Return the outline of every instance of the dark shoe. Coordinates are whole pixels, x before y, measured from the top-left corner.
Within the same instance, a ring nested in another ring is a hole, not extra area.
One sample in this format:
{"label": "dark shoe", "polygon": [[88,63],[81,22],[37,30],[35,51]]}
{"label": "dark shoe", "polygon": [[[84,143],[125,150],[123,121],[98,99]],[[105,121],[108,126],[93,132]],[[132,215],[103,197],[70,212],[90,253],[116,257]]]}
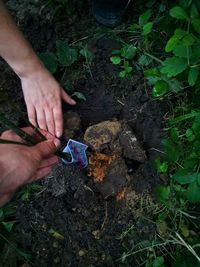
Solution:
{"label": "dark shoe", "polygon": [[98,22],[103,25],[109,27],[115,27],[122,23],[124,13],[130,1],[131,0],[93,0],[91,1],[92,5],[92,11],[93,15]]}

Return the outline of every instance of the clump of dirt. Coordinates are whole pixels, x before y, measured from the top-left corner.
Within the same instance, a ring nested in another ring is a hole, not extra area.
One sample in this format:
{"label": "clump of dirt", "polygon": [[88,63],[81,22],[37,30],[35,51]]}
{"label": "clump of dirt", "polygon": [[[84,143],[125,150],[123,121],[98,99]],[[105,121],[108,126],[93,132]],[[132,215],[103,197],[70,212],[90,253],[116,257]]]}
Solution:
{"label": "clump of dirt", "polygon": [[[135,72],[131,80],[118,78],[118,68],[112,65],[109,58],[113,49],[118,49],[120,46],[118,41],[105,37],[94,39],[88,44],[94,55],[94,59],[90,66],[92,75],[88,73],[83,79],[71,81],[77,91],[84,93],[87,101],[81,102],[65,115],[65,130],[64,143],[70,137],[84,142],[84,136],[85,130],[91,143],[90,160],[90,177],[87,170],[80,169],[76,166],[65,166],[60,162],[55,168],[51,175],[40,181],[42,189],[27,201],[19,200],[17,204],[17,224],[13,235],[22,249],[30,251],[33,255],[35,265],[44,267],[69,266],[121,266],[120,258],[124,252],[132,248],[141,241],[149,241],[155,234],[155,228],[149,220],[145,220],[142,212],[147,206],[150,211],[154,196],[153,192],[160,179],[153,167],[153,161],[162,148],[160,139],[164,136],[162,129],[164,123],[163,116],[168,110],[167,104],[163,102],[157,102],[151,99],[149,89],[144,87],[145,82],[141,73]],[[34,45],[43,51],[46,40],[49,50],[53,46],[52,42],[55,38],[54,30],[50,30],[52,39],[45,35],[38,45],[36,40]],[[22,104],[19,81],[13,83],[12,75],[8,72],[5,77],[8,81],[8,88],[11,93],[14,87]],[[117,127],[108,126],[104,135],[99,129],[98,134],[94,135],[94,125],[108,121]],[[138,260],[128,258],[125,266],[133,266]],[[68,28],[68,36],[75,35]],[[56,28],[61,37],[61,32],[57,23]],[[130,233],[126,234],[127,229],[132,229]],[[42,26],[44,32],[48,25]],[[68,106],[64,106],[65,111],[70,108]],[[81,29],[87,28],[82,24]],[[107,170],[103,169],[107,163]],[[63,24],[59,27],[63,30]],[[2,111],[6,107],[1,106]],[[64,238],[58,238],[59,234]],[[98,177],[99,181],[94,181]]]}

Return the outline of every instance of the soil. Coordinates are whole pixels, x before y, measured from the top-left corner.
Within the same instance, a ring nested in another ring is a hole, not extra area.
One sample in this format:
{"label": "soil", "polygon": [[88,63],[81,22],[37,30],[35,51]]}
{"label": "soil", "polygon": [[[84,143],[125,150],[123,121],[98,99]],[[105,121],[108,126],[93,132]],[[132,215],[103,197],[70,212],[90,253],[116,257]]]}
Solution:
{"label": "soil", "polygon": [[[139,141],[146,154],[145,160],[141,162],[125,158],[125,167],[119,164],[116,169],[120,166],[126,173],[118,171],[120,183],[124,179],[123,175],[128,175],[122,196],[117,199],[116,194],[105,198],[92,178],[87,175],[87,170],[80,169],[76,166],[66,166],[61,163],[57,166],[51,175],[38,182],[42,186],[38,193],[34,193],[26,202],[17,197],[17,223],[14,230],[13,237],[20,248],[31,253],[33,257],[32,261],[34,265],[44,267],[69,266],[73,267],[80,266],[136,266],[142,262],[142,256],[128,257],[124,262],[121,257],[142,242],[150,242],[156,231],[155,227],[148,218],[153,217],[154,193],[155,186],[160,183],[160,179],[153,167],[153,160],[160,155],[159,150],[162,150],[161,139],[164,135],[162,129],[164,124],[163,117],[169,111],[166,103],[152,99],[150,91],[141,73],[136,70],[131,79],[120,79],[118,75],[119,69],[111,64],[109,59],[112,51],[120,46],[116,39],[104,36],[99,38],[92,37],[88,41],[90,50],[94,53],[94,59],[90,66],[91,74],[87,72],[84,76],[78,79],[68,75],[77,91],[83,92],[88,101],[79,103],[73,110],[79,114],[81,121],[81,129],[76,133],[75,138],[82,141],[85,130],[91,125],[107,120],[112,120],[116,119],[125,121]],[[63,38],[72,41],[83,36],[84,31],[88,33],[88,24],[95,21],[90,17],[84,27],[84,16],[82,23],[75,21],[71,28],[67,28],[67,36],[62,34],[63,25],[57,22],[55,26],[43,23],[39,20],[34,20],[33,15],[28,19],[33,21],[33,34],[38,23],[39,31],[31,41],[34,47],[38,47],[38,51],[43,50],[45,42],[48,48],[54,47],[56,38]],[[6,69],[1,74],[2,85],[12,95],[15,87],[16,102],[25,108],[20,88],[20,84],[10,70]],[[46,27],[54,35],[52,39],[45,35],[41,35],[43,39],[37,40],[39,32],[46,32]],[[14,113],[7,111],[7,106],[2,104],[0,108],[15,120],[20,122]],[[69,36],[73,36],[74,30],[79,31],[79,35],[70,39]],[[32,30],[30,26],[27,36],[31,35]],[[93,29],[94,25],[90,31],[90,35],[94,35]],[[25,19],[22,27],[27,27]],[[6,65],[2,62],[1,69]],[[3,266],[9,266],[5,261]],[[65,105],[64,111],[69,110]]]}

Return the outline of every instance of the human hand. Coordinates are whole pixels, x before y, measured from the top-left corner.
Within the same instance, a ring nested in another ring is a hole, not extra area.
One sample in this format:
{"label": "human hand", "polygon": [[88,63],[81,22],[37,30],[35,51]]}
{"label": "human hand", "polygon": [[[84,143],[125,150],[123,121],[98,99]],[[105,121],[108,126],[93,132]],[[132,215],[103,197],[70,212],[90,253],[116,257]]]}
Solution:
{"label": "human hand", "polygon": [[[4,204],[9,201],[15,191],[21,186],[25,184],[39,179],[49,174],[51,170],[52,166],[58,162],[58,158],[53,154],[57,149],[59,143],[58,139],[57,139],[50,134],[44,131],[41,131],[43,135],[47,138],[47,140],[37,144],[37,145],[30,147],[24,145],[6,144],[0,144],[0,174],[1,172],[0,181],[0,207]],[[21,142],[21,138],[16,135],[11,131],[5,131],[1,136],[2,139],[6,139],[14,141]],[[34,130],[30,128],[24,128],[23,130],[29,134],[33,134]]]}
{"label": "human hand", "polygon": [[39,129],[47,130],[53,135],[58,137],[58,138],[62,135],[63,129],[62,102],[62,99],[67,103],[71,105],[75,105],[76,103],[60,86],[56,80],[50,74],[43,66],[36,71],[26,76],[21,77],[22,88],[26,104],[29,120],[36,127],[38,123]]}

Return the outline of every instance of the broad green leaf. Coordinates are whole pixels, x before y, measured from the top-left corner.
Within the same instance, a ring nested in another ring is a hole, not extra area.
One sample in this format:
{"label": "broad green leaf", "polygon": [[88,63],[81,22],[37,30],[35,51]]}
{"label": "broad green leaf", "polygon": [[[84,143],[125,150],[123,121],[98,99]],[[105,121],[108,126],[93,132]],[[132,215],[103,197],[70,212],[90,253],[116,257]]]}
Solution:
{"label": "broad green leaf", "polygon": [[151,12],[152,11],[148,10],[147,11],[143,13],[143,14],[139,16],[139,24],[140,26],[144,26],[144,24],[146,24],[151,16]]}
{"label": "broad green leaf", "polygon": [[191,7],[190,16],[192,18],[198,18],[199,14],[197,7],[194,3],[193,3]]}
{"label": "broad green leaf", "polygon": [[179,38],[175,35],[171,37],[168,41],[165,47],[165,51],[167,52],[171,52],[175,46],[176,45],[179,43]]}
{"label": "broad green leaf", "polygon": [[197,177],[197,173],[188,173],[188,171],[183,169],[184,170],[180,170],[176,172],[176,173],[172,175],[172,179],[176,181],[180,184],[184,185],[185,184],[189,184],[194,182],[195,180],[196,182]]}
{"label": "broad green leaf", "polygon": [[2,224],[7,231],[10,232],[11,232],[11,231],[13,227],[15,222],[2,222]]}
{"label": "broad green leaf", "polygon": [[83,93],[79,92],[74,92],[72,96],[76,96],[77,98],[81,100],[86,101],[86,98]]}
{"label": "broad green leaf", "polygon": [[191,57],[192,53],[192,52],[191,48],[187,46],[183,43],[176,45],[173,49],[173,54],[178,57],[183,58],[184,58],[187,59],[185,58]]}
{"label": "broad green leaf", "polygon": [[156,82],[153,88],[153,89],[152,93],[154,97],[159,97],[163,95],[168,91],[169,87],[168,83],[162,80],[160,80]]}
{"label": "broad green leaf", "polygon": [[153,25],[153,23],[151,22],[146,23],[143,27],[142,34],[142,35],[146,36],[147,35],[151,32]]}
{"label": "broad green leaf", "polygon": [[187,14],[183,8],[179,6],[177,6],[173,7],[170,11],[170,15],[175,18],[179,20],[188,20],[189,18]]}
{"label": "broad green leaf", "polygon": [[188,46],[190,46],[194,44],[195,40],[195,39],[192,34],[187,34],[187,35],[183,37],[183,43]]}
{"label": "broad green leaf", "polygon": [[67,67],[67,66],[71,66],[78,58],[78,54],[76,49],[70,48],[66,42],[62,41],[58,41],[56,42],[57,50],[57,54],[59,62],[61,65]]}
{"label": "broad green leaf", "polygon": [[177,140],[178,142],[179,136],[179,132],[178,128],[174,127],[176,128],[171,128],[170,133],[171,138],[176,142]]}
{"label": "broad green leaf", "polygon": [[186,192],[186,196],[188,200],[192,203],[199,203],[200,201],[200,186],[197,181],[195,181],[189,185]]}
{"label": "broad green leaf", "polygon": [[57,68],[57,59],[55,55],[56,54],[54,54],[50,52],[47,52],[39,54],[39,58],[40,58],[44,65],[52,75],[53,74],[56,72]]}
{"label": "broad green leaf", "polygon": [[180,73],[182,73],[187,67],[187,60],[185,58],[171,57],[172,58],[167,58],[163,63],[163,67],[161,69],[161,73],[163,73],[165,74],[169,77],[174,77]]}
{"label": "broad green leaf", "polygon": [[180,155],[181,152],[179,147],[175,143],[168,139],[164,139],[163,141],[162,139],[162,143],[164,146],[165,151],[167,159],[169,160],[167,161],[175,162],[179,159]]}
{"label": "broad green leaf", "polygon": [[200,19],[198,18],[194,18],[194,20],[193,18],[191,22],[193,26],[193,27],[197,33],[200,33]]}
{"label": "broad green leaf", "polygon": [[117,56],[112,56],[110,59],[113,64],[117,65],[121,63],[121,57]]}
{"label": "broad green leaf", "polygon": [[190,68],[188,76],[188,82],[190,86],[194,86],[195,85],[198,78],[199,73],[199,69],[197,68]]}
{"label": "broad green leaf", "polygon": [[130,60],[133,59],[136,54],[137,50],[137,48],[133,45],[126,45],[128,46],[124,46],[121,50],[121,56],[123,56],[125,58]]}
{"label": "broad green leaf", "polygon": [[174,33],[174,36],[175,34],[177,38],[180,39],[186,35],[188,33],[186,31],[180,28],[177,28]]}
{"label": "broad green leaf", "polygon": [[161,186],[157,186],[155,190],[156,197],[162,202],[164,202],[169,198],[170,194],[170,188],[169,186],[165,187]]}

